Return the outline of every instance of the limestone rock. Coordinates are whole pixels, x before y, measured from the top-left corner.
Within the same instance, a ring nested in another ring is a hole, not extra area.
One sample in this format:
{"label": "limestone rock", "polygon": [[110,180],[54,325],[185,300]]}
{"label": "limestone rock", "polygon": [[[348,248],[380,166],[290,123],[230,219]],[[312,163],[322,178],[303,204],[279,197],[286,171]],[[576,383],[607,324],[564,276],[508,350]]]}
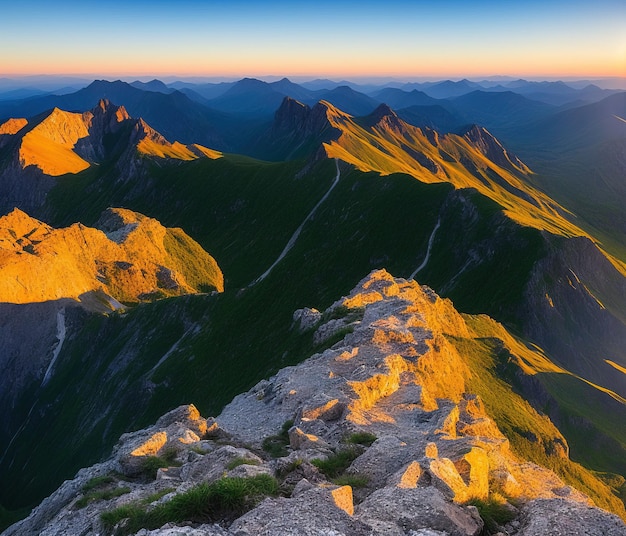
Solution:
{"label": "limestone rock", "polygon": [[378,490],[371,494],[359,507],[359,517],[364,520],[396,522],[404,531],[424,529],[428,528],[441,531],[452,536],[477,536],[482,531],[482,521],[476,518],[467,509],[447,501],[439,491],[432,487],[424,488],[408,488],[391,487]]}
{"label": "limestone rock", "polygon": [[230,529],[231,534],[255,536],[276,536],[280,535],[299,536],[317,536],[321,534],[355,536],[371,534],[371,528],[362,522],[352,517],[346,510],[350,510],[349,492],[340,488],[314,488],[291,499],[267,499],[256,508],[235,521]]}
{"label": "limestone rock", "polygon": [[521,527],[517,535],[522,536],[543,536],[547,534],[555,536],[626,536],[626,528],[622,520],[615,516],[593,507],[587,507],[561,499],[533,500],[522,510]]}
{"label": "limestone rock", "polygon": [[304,332],[314,328],[320,321],[322,316],[320,312],[316,309],[310,308],[303,308],[295,311],[293,315],[293,319],[294,323],[298,326],[300,331]]}

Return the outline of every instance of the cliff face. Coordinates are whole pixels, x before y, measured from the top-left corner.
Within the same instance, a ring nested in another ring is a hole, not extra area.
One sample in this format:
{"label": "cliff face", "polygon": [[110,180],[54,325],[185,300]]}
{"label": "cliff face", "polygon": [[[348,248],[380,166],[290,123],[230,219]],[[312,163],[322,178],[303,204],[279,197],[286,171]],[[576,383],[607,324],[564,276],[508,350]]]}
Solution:
{"label": "cliff face", "polygon": [[[500,532],[511,535],[568,534],[616,536],[626,533],[626,525],[617,517],[593,506],[592,500],[561,480],[555,473],[519,456],[515,434],[530,435],[557,463],[568,464],[566,442],[554,426],[500,382],[489,377],[486,341],[517,366],[566,374],[541,354],[529,349],[488,318],[459,315],[449,300],[442,300],[430,289],[377,270],[323,313],[308,308],[295,312],[293,329],[310,331],[318,348],[327,348],[299,365],[286,368],[233,400],[216,419],[203,419],[194,406],[183,406],[160,418],[154,426],[122,437],[109,460],[80,472],[37,507],[27,519],[6,530],[5,535],[100,534],[104,531],[158,535],[276,535],[283,534],[408,535],[473,535]],[[502,399],[499,404],[481,391],[483,382]],[[611,505],[626,517],[617,500]],[[486,505],[500,513],[490,517]]]}

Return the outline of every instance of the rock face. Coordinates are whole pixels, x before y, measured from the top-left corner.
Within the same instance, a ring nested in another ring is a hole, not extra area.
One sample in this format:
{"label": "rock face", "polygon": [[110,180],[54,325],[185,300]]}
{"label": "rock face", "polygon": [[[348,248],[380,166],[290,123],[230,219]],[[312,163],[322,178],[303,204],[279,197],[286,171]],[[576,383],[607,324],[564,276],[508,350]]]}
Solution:
{"label": "rock face", "polygon": [[328,119],[326,104],[318,103],[312,107],[286,96],[275,114],[274,120],[271,126],[252,148],[253,153],[270,159],[285,160],[300,158],[308,156],[318,148],[323,142],[327,142],[339,136],[340,131],[332,126]]}
{"label": "rock face", "polygon": [[[139,301],[167,295],[177,295],[198,291],[178,267],[188,262],[172,245],[172,241],[183,240],[191,241],[179,230],[168,230],[157,221],[126,209],[108,209],[93,229],[78,223],[64,229],[56,230],[16,209],[0,219],[0,302],[17,304],[50,301],[65,298],[80,300],[86,308],[97,310],[118,308],[120,301]],[[223,277],[214,259],[203,251],[197,261],[204,270],[196,275],[204,286],[223,291]],[[182,254],[198,255],[200,249],[196,244],[195,251]]]}
{"label": "rock face", "polygon": [[[469,341],[481,336],[448,301],[440,299],[432,290],[378,271],[363,280],[353,292],[330,307],[310,329],[326,331],[325,323],[340,320],[349,332],[341,341],[297,366],[284,369],[233,400],[217,419],[204,420],[194,406],[183,406],[162,417],[150,428],[122,436],[110,460],[79,472],[35,509],[28,518],[6,530],[5,536],[21,535],[102,534],[107,520],[101,512],[123,513],[107,525],[108,529],[130,527],[136,510],[145,511],[141,536],[206,535],[419,535],[478,536],[485,525],[472,501],[493,501],[509,513],[507,525],[496,528],[503,534],[527,536],[542,534],[600,534],[614,536],[626,534],[626,526],[618,517],[594,507],[586,496],[563,483],[553,472],[513,455],[508,441],[487,413],[479,396],[469,393],[473,372],[450,338]],[[276,477],[279,487],[248,498],[247,512],[231,508],[216,514],[217,503],[204,503],[203,511],[182,522],[164,514],[171,500],[182,506],[198,489]],[[159,459],[156,476],[145,473]]]}
{"label": "rock face", "polygon": [[474,125],[467,130],[463,137],[468,141],[490,160],[495,163],[504,168],[513,171],[517,171],[525,174],[530,173],[530,169],[516,156],[508,152],[494,136],[482,126]]}

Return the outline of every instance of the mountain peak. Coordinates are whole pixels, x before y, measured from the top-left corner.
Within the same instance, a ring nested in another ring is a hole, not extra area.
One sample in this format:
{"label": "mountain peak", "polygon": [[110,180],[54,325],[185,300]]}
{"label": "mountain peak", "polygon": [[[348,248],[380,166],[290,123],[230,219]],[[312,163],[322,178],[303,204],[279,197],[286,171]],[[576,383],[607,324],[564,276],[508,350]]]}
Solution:
{"label": "mountain peak", "polygon": [[104,98],[99,100],[98,104],[91,111],[95,119],[96,118],[103,118],[109,122],[109,126],[113,126],[131,118],[124,106],[119,106],[111,103],[108,99]]}
{"label": "mountain peak", "polygon": [[[10,212],[0,218],[0,229],[5,230],[13,231],[13,234],[19,238],[21,238],[32,231],[42,226],[48,227],[40,221],[32,217],[17,207]],[[0,249],[4,249],[4,243],[0,239]]]}
{"label": "mountain peak", "polygon": [[274,123],[274,127],[280,129],[288,129],[299,128],[302,124],[307,119],[311,112],[311,108],[307,105],[287,96],[283,100],[275,114]]}
{"label": "mountain peak", "polygon": [[383,103],[374,110],[370,115],[366,116],[365,121],[366,125],[370,127],[378,127],[384,129],[390,129],[398,131],[403,131],[406,129],[406,125],[397,115],[394,110],[390,108],[387,104]]}
{"label": "mountain peak", "polygon": [[496,138],[485,128],[475,124],[469,127],[463,134],[463,138],[480,151],[484,155],[492,161],[502,167],[527,174],[532,171],[518,157],[513,154],[508,152]]}
{"label": "mountain peak", "polygon": [[383,103],[375,109],[369,117],[375,118],[379,120],[385,117],[392,117],[396,118],[398,117],[394,110],[385,103]]}

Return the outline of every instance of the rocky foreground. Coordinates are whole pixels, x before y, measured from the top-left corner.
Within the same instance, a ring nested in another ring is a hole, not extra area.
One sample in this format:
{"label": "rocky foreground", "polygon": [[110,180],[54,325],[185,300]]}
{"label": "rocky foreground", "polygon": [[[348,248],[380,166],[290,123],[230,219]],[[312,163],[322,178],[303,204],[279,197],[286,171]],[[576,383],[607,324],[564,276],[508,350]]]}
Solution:
{"label": "rocky foreground", "polygon": [[[297,366],[284,369],[233,400],[217,418],[203,419],[194,406],[183,406],[161,417],[153,427],[123,435],[109,460],[80,471],[35,509],[28,518],[7,529],[3,535],[57,535],[136,534],[156,536],[247,535],[350,535],[473,536],[481,534],[536,535],[626,535],[626,526],[620,518],[595,507],[589,498],[569,486],[549,470],[517,457],[478,397],[468,389],[474,372],[449,338],[470,339],[479,336],[447,300],[442,300],[430,289],[377,270],[361,282],[353,292],[322,313],[308,308],[294,314],[294,329],[315,330],[314,344],[329,347]],[[567,443],[557,437],[562,448],[561,456],[567,456]]]}

